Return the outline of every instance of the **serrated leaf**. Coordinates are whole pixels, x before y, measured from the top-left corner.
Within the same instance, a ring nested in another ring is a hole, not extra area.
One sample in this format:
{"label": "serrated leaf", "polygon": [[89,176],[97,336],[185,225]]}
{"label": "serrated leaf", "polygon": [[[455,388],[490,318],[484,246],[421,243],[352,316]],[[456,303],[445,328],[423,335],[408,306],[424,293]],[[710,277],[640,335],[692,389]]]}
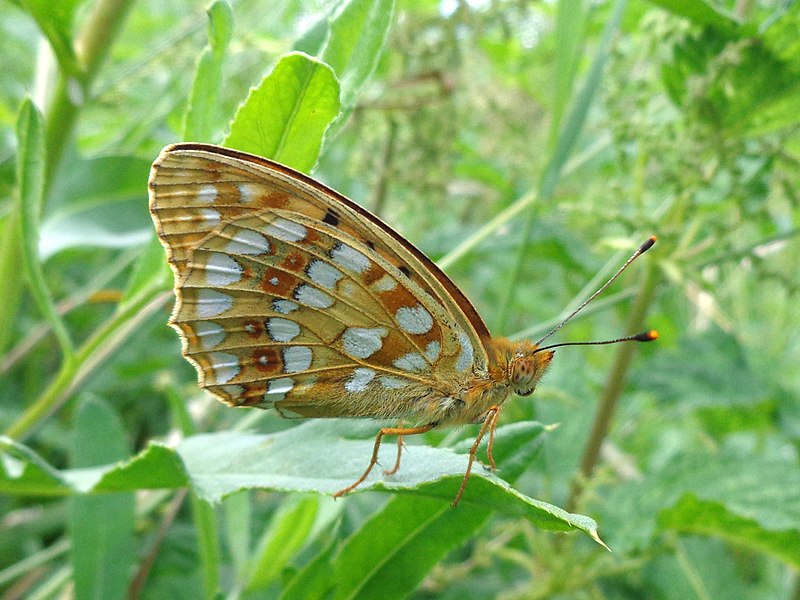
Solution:
{"label": "serrated leaf", "polygon": [[50,465],[30,448],[5,436],[0,436],[0,492],[7,494],[39,496],[53,496],[64,495],[75,489],[68,479],[60,472]]}
{"label": "serrated leaf", "polygon": [[[336,599],[355,598],[405,598],[437,562],[450,550],[464,543],[485,523],[492,511],[480,503],[494,491],[476,479],[469,482],[467,492],[456,510],[450,507],[446,499],[452,496],[453,488],[440,481],[426,485],[428,492],[423,496],[397,496],[376,513],[346,541],[333,562],[333,584]],[[494,446],[495,459],[502,464],[504,473],[513,480],[519,475],[541,447],[543,427],[537,424],[519,424],[500,428]]]}
{"label": "serrated leaf", "polygon": [[624,551],[645,546],[659,529],[699,532],[735,540],[741,544],[762,550],[768,548],[776,555],[797,565],[800,558],[800,503],[800,468],[795,462],[775,459],[728,456],[688,456],[675,461],[662,470],[650,474],[643,481],[625,484],[614,489],[607,498],[604,518],[612,545],[621,547]]}
{"label": "serrated leaf", "polygon": [[710,3],[705,0],[651,0],[652,3],[661,7],[678,16],[683,17],[698,25],[705,26],[710,26],[725,32],[732,33],[738,30],[740,26],[731,16],[722,12]]}
{"label": "serrated leaf", "polygon": [[[41,492],[64,493],[63,483],[68,482],[72,493],[83,493],[183,487],[189,481],[201,500],[214,503],[229,495],[245,489],[263,489],[331,494],[349,485],[364,469],[372,451],[376,424],[349,420],[328,419],[309,422],[278,433],[265,435],[228,432],[196,435],[182,441],[174,451],[160,444],[153,444],[134,458],[120,464],[57,472],[47,478]],[[437,499],[444,506],[449,506],[465,472],[468,456],[446,449],[414,444],[405,450],[401,471],[386,479],[379,468],[358,488],[359,492],[370,490],[396,492]],[[582,530],[596,539],[596,523],[590,518],[569,513],[557,507],[521,494],[498,476],[477,464],[459,506],[471,506],[525,517],[538,527],[555,531]],[[515,474],[527,464],[524,451],[503,456],[504,440],[529,439],[535,446],[544,426],[536,423],[517,423],[498,429],[495,457],[502,462],[499,472]],[[44,471],[46,464],[24,447],[11,443],[18,457],[29,456],[28,460],[17,460],[16,473],[23,472],[29,462],[36,462],[38,471]],[[384,464],[393,464],[395,447],[389,443],[381,454]],[[10,477],[0,483],[13,491]]]}

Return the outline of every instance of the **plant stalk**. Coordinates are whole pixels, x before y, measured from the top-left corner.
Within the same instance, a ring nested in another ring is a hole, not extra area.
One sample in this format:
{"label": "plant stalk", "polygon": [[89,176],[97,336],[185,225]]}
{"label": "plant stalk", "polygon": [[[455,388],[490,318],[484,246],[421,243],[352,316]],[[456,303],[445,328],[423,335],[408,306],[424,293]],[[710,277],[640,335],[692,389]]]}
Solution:
{"label": "plant stalk", "polygon": [[[570,512],[574,511],[586,481],[590,478],[599,460],[601,447],[608,434],[615,413],[619,398],[626,382],[636,344],[619,344],[612,368],[602,394],[591,432],[581,460],[580,473],[573,483],[566,508]],[[630,311],[625,329],[627,336],[643,330],[647,312],[652,302],[658,282],[656,262],[647,262],[642,283]]]}

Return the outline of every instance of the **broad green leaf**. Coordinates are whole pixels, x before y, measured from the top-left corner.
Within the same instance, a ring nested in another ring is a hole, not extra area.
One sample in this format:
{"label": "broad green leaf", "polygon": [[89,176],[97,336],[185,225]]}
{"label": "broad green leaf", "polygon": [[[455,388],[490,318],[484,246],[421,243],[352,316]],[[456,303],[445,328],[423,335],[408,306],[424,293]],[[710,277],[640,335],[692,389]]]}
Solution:
{"label": "broad green leaf", "polygon": [[231,38],[233,26],[233,14],[227,0],[218,0],[208,8],[209,26],[209,44],[202,52],[199,58],[185,119],[183,136],[183,140],[202,141],[211,141],[214,126],[218,121],[217,115],[222,78],[222,69],[226,50]]}
{"label": "broad green leaf", "polygon": [[333,72],[328,65],[302,53],[291,53],[283,56],[272,71],[257,88],[252,89],[246,100],[240,107],[232,123],[230,133],[225,141],[225,146],[267,157],[302,171],[310,171],[316,163],[325,133],[329,125],[340,114],[339,85]]}
{"label": "broad green leaf", "polygon": [[[69,526],[72,542],[72,571],[76,597],[104,599],[126,598],[128,585],[134,562],[134,493],[98,495],[79,495],[71,498]],[[90,400],[82,405],[76,414],[72,455],[72,463],[76,468],[89,467],[124,458],[128,453],[125,430],[117,416],[108,406],[97,400]]]}
{"label": "broad green leaf", "polygon": [[320,53],[320,58],[332,67],[338,78],[341,86],[341,104],[346,111],[351,109],[357,96],[368,80],[378,63],[394,13],[394,0],[350,0],[343,4],[331,19],[328,37]]}
{"label": "broad green leaf", "polygon": [[[134,458],[116,465],[65,471],[45,481],[41,493],[64,493],[63,482],[69,482],[72,493],[82,493],[183,487],[189,479],[194,490],[203,501],[214,503],[240,490],[253,488],[331,494],[349,485],[365,467],[373,448],[374,423],[330,419],[312,421],[278,433],[265,435],[230,432],[196,435],[182,441],[173,452],[162,445],[153,444]],[[465,472],[468,456],[446,449],[414,444],[405,451],[403,465],[399,472],[386,479],[378,467],[357,491],[373,490],[399,492],[438,499],[444,506],[449,506]],[[596,538],[596,523],[587,517],[568,513],[562,509],[519,493],[506,482],[480,465],[476,465],[460,506],[473,506],[486,510],[493,509],[527,518],[536,526],[553,531],[581,530]],[[539,445],[536,439],[543,427],[535,423],[522,423],[499,428],[497,458],[503,457],[501,440],[525,438]],[[515,476],[525,454],[521,452],[499,464],[501,474],[506,469]],[[14,473],[23,472],[34,455],[26,462],[19,446],[12,444],[18,458]],[[381,454],[382,464],[393,464],[396,447],[387,443]],[[0,483],[14,491],[13,476]],[[18,485],[16,489],[25,490],[26,486]]]}
{"label": "broad green leaf", "polygon": [[756,39],[749,43],[733,40],[713,29],[706,29],[701,34],[690,33],[673,47],[673,62],[663,66],[662,76],[673,101],[689,114],[701,120],[714,129],[722,128],[731,136],[749,136],[760,135],[794,126],[800,119],[800,80],[797,76],[797,64],[788,61],[773,53],[770,47]]}
{"label": "broad green leaf", "polygon": [[691,456],[675,461],[662,470],[650,474],[644,480],[619,486],[610,493],[606,502],[604,522],[613,546],[618,544],[623,551],[646,546],[659,529],[695,532],[722,537],[761,551],[766,550],[796,566],[800,563],[800,467],[794,461],[764,458],[724,456]]}
{"label": "broad green leaf", "polygon": [[793,527],[766,528],[754,518],[743,517],[728,508],[720,501],[702,501],[689,492],[669,509],[665,509],[659,514],[658,523],[659,528],[665,530],[670,529],[682,532],[695,533],[723,538],[760,552],[773,555],[797,568],[800,568],[800,524],[796,522]]}
{"label": "broad green leaf", "polygon": [[54,187],[53,196],[59,200],[57,207],[51,210],[42,223],[39,253],[43,260],[65,249],[75,247],[109,247],[116,248],[142,245],[151,239],[153,231],[152,222],[147,210],[144,187],[150,167],[149,161],[127,156],[109,156],[86,160],[77,160],[68,166],[70,177],[61,177]]}
{"label": "broad green leaf", "polygon": [[174,449],[152,441],[149,446],[134,457],[124,462],[102,468],[66,472],[77,491],[90,492],[99,492],[128,491],[138,489],[173,489],[186,486],[189,481],[183,464]]}
{"label": "broad green leaf", "polygon": [[[454,510],[446,501],[447,495],[453,496],[453,487],[440,482],[428,484],[423,488],[433,488],[429,497],[419,495],[395,497],[347,540],[334,562],[335,598],[406,598],[434,565],[450,551],[467,541],[491,516],[493,508],[500,508],[502,501],[498,498],[498,504],[486,501],[497,494],[484,480],[469,481],[464,497]],[[503,474],[513,481],[524,471],[542,447],[545,428],[538,423],[518,423],[498,429],[493,453]],[[592,528],[589,535],[596,535]]]}
{"label": "broad green leaf", "polygon": [[5,436],[0,436],[0,493],[7,494],[37,496],[54,496],[65,495],[73,491],[78,491],[64,475],[49,464],[28,447]]}

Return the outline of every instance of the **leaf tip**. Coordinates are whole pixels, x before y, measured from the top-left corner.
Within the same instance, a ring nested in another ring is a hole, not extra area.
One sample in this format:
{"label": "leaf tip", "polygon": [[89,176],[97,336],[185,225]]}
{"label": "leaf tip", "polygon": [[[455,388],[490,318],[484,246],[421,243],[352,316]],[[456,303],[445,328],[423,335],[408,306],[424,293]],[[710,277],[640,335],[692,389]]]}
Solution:
{"label": "leaf tip", "polygon": [[607,551],[612,552],[612,551],[602,540],[595,529],[593,529],[588,532],[590,536],[596,542],[607,550]]}

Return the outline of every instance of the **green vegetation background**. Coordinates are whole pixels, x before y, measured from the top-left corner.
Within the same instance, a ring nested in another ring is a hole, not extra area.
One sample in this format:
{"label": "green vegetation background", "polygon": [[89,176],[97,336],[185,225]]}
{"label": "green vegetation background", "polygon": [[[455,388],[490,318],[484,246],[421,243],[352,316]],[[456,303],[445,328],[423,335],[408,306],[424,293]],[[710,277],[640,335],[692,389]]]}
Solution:
{"label": "green vegetation background", "polygon": [[[800,151],[800,4],[791,1],[563,0],[558,2],[393,0],[217,2],[211,6],[171,0],[17,0],[0,3],[0,422],[0,588],[3,599],[26,598],[665,598],[800,598],[800,347],[798,302]],[[601,283],[642,240],[655,233],[660,241],[598,301],[558,334],[558,341],[600,339],[653,327],[662,334],[657,344],[562,349],[535,396],[508,400],[497,441],[498,477],[478,469],[458,509],[448,508],[475,428],[430,433],[407,450],[401,471],[393,478],[374,477],[362,491],[334,503],[329,493],[351,482],[367,461],[377,423],[344,421],[285,422],[268,412],[231,410],[201,394],[166,321],[172,303],[171,278],[147,212],[146,182],[149,166],[163,145],[182,140],[221,143],[274,158],[314,175],[384,218],[442,265],[473,301],[495,335],[536,338]],[[599,534],[614,553],[591,540]]]}

